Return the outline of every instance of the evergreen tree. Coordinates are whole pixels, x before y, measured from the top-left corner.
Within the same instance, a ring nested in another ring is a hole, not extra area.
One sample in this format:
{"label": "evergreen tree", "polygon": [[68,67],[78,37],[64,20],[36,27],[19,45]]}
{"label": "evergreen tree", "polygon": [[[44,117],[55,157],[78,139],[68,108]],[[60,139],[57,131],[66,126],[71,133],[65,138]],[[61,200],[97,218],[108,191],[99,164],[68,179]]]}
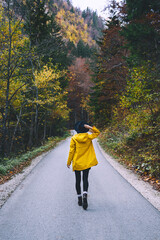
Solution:
{"label": "evergreen tree", "polygon": [[77,56],[77,51],[76,47],[72,41],[68,41],[67,46],[68,49],[70,54],[74,56]]}
{"label": "evergreen tree", "polygon": [[50,33],[48,24],[47,23],[50,19],[50,18],[45,11],[45,6],[44,8],[45,1],[35,0],[27,0],[26,3],[26,18],[25,27],[26,31],[30,37],[31,45],[37,45],[41,43],[44,39],[48,37]]}
{"label": "evergreen tree", "polygon": [[85,20],[86,16],[86,11],[84,9],[82,12],[82,16]]}
{"label": "evergreen tree", "polygon": [[93,12],[93,26],[97,28],[98,18],[97,13],[95,12]]}
{"label": "evergreen tree", "polygon": [[91,55],[91,53],[90,48],[88,44],[85,45],[83,41],[80,39],[77,45],[77,56],[80,57],[84,58],[92,56]]}
{"label": "evergreen tree", "polygon": [[127,18],[128,20],[141,19],[142,17],[143,16],[147,14],[151,11],[153,12],[157,12],[157,14],[160,10],[160,4],[159,0],[151,0],[153,1],[147,0],[126,0],[127,14]]}
{"label": "evergreen tree", "polygon": [[89,45],[87,44],[86,43],[85,50],[85,56],[87,57],[91,57],[91,50]]}
{"label": "evergreen tree", "polygon": [[154,61],[159,61],[160,47],[159,41],[160,42],[159,24],[160,8],[160,2],[157,0],[150,1],[148,0],[134,0],[136,1],[127,0],[126,3],[127,3],[126,7],[127,13],[124,17],[124,20],[127,24],[123,28],[122,34],[126,38],[127,42],[127,47],[130,50],[131,54],[128,60],[129,64],[138,65],[142,62],[147,60]]}
{"label": "evergreen tree", "polygon": [[72,1],[68,0],[67,1],[68,6],[71,6],[71,2]]}
{"label": "evergreen tree", "polygon": [[103,36],[98,42],[100,50],[97,56],[96,63],[96,67],[94,70],[95,74],[93,80],[95,83],[91,97],[91,102],[95,115],[95,119],[98,123],[98,124],[103,126],[108,123],[112,120],[113,112],[113,108],[118,104],[119,98],[123,91],[125,87],[126,82],[125,77],[126,79],[126,73],[124,57],[126,53],[123,47],[124,43],[124,39],[119,33],[121,29],[120,22],[116,12],[114,3],[111,7],[111,16],[106,23],[106,27],[103,32]]}
{"label": "evergreen tree", "polygon": [[70,12],[75,13],[75,11],[73,7],[70,9]]}
{"label": "evergreen tree", "polygon": [[55,15],[53,14],[49,14],[46,9],[45,4],[45,0],[41,1],[42,0],[26,0],[25,9],[25,30],[26,32],[29,36],[31,44],[31,47],[36,47],[36,51],[38,55],[44,63],[45,65],[48,61],[52,61],[53,64],[59,63],[63,67],[68,65],[67,52],[67,50],[64,43],[60,32],[60,28],[55,19]]}
{"label": "evergreen tree", "polygon": [[79,57],[81,57],[79,56],[84,57],[85,53],[84,47],[85,49],[84,42],[80,39],[77,45],[77,56]]}

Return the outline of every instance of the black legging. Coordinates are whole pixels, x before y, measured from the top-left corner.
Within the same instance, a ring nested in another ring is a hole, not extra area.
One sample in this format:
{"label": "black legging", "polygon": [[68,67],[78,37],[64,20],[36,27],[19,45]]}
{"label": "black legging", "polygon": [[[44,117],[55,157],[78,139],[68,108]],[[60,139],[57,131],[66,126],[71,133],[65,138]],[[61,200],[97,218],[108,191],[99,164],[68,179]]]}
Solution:
{"label": "black legging", "polygon": [[83,172],[83,191],[86,191],[87,193],[89,184],[88,181],[88,177],[90,168],[88,169],[87,169],[80,171],[76,171],[75,169],[76,184],[75,183],[77,194],[80,195],[81,193],[81,172]]}

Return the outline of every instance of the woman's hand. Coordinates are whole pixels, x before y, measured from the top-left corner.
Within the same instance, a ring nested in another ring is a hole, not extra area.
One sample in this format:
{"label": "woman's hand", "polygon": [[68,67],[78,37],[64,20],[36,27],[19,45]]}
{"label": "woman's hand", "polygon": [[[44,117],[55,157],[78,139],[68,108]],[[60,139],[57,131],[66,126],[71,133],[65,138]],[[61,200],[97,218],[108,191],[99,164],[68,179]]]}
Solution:
{"label": "woman's hand", "polygon": [[86,124],[84,124],[84,127],[88,129],[91,129],[92,131],[92,127]]}
{"label": "woman's hand", "polygon": [[70,165],[67,164],[67,167],[70,168]]}

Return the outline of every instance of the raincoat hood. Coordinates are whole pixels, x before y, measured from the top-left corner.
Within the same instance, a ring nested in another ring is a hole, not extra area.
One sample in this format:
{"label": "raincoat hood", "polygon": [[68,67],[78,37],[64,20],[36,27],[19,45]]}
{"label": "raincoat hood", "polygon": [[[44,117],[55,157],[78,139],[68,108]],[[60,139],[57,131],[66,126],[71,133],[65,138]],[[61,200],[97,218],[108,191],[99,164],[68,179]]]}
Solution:
{"label": "raincoat hood", "polygon": [[74,140],[80,143],[84,143],[87,142],[88,138],[88,135],[90,134],[86,133],[79,133],[73,136]]}

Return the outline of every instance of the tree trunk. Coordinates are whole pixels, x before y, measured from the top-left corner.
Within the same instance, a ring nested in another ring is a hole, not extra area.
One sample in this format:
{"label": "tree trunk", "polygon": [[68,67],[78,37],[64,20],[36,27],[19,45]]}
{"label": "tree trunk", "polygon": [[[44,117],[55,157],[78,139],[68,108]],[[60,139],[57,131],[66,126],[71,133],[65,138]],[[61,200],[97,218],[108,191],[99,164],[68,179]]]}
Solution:
{"label": "tree trunk", "polygon": [[[34,128],[34,132],[36,143],[38,140],[38,104],[36,103],[35,119]],[[36,100],[38,100],[38,89],[36,86]]]}
{"label": "tree trunk", "polygon": [[47,139],[46,138],[46,114],[45,116],[44,127],[44,131],[43,140]]}
{"label": "tree trunk", "polygon": [[8,2],[8,10],[7,8],[8,12],[9,34],[9,44],[8,55],[8,59],[7,76],[7,84],[6,93],[5,108],[3,120],[2,133],[2,142],[0,148],[0,152],[2,155],[3,157],[6,153],[6,143],[7,129],[7,125],[6,127],[7,123],[8,114],[9,104],[9,99],[10,83],[10,75],[11,59],[11,51],[12,45],[11,47],[12,39],[11,23],[10,14],[9,16],[10,6],[10,2]]}
{"label": "tree trunk", "polygon": [[30,127],[29,140],[28,145],[30,149],[33,145],[33,133],[34,121],[34,117],[32,112],[31,117],[31,123]]}
{"label": "tree trunk", "polygon": [[[38,140],[38,103],[36,103],[35,117],[34,122],[34,132],[36,143]],[[32,72],[34,82],[35,80],[34,67],[32,59],[32,57],[30,54],[30,61],[32,68]],[[36,96],[36,100],[38,100],[38,89],[35,85]],[[31,40],[30,42],[30,52],[31,50]]]}
{"label": "tree trunk", "polygon": [[14,139],[15,139],[16,134],[20,120],[22,112],[22,106],[20,110],[19,116],[17,116],[17,123],[15,128],[14,133],[12,137],[10,148],[10,153],[12,151]]}

